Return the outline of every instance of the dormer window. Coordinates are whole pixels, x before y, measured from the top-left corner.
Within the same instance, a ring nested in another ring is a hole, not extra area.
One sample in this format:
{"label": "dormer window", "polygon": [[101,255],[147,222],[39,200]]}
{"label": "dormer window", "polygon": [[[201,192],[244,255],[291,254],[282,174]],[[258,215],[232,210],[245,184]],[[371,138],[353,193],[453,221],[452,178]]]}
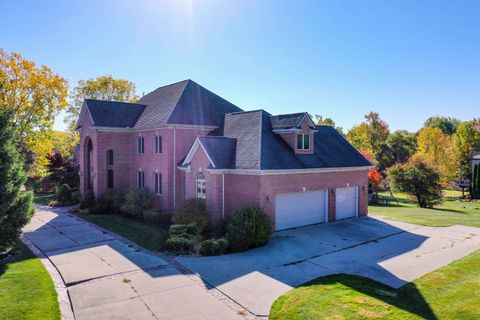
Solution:
{"label": "dormer window", "polygon": [[300,150],[309,150],[310,148],[310,135],[308,134],[298,134],[297,137],[297,149]]}

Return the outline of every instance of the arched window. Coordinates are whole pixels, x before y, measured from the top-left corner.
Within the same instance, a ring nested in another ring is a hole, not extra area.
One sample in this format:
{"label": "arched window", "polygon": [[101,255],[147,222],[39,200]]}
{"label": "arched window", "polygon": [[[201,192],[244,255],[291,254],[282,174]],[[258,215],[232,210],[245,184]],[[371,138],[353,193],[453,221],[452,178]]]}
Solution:
{"label": "arched window", "polygon": [[113,150],[108,150],[106,154],[107,167],[108,166],[113,166],[114,162],[114,157]]}
{"label": "arched window", "polygon": [[198,198],[205,199],[206,197],[206,190],[205,175],[201,172],[200,171],[197,175],[196,180],[196,197]]}

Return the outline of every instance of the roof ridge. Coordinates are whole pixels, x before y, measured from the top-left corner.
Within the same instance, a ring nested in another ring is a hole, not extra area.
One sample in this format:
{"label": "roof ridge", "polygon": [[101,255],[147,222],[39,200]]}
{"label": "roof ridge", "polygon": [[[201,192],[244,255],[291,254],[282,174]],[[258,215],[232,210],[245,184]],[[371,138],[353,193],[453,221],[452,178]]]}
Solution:
{"label": "roof ridge", "polygon": [[129,102],[123,101],[109,100],[97,99],[89,98],[85,98],[84,101],[93,101],[109,103],[120,103],[127,104],[138,105],[145,106],[147,105],[143,104],[135,102]]}

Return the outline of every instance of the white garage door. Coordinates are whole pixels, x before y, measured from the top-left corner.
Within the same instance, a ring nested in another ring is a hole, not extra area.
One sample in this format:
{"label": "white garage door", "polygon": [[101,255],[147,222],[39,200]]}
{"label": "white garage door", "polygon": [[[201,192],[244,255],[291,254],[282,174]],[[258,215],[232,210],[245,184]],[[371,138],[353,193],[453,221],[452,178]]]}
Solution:
{"label": "white garage door", "polygon": [[275,210],[276,230],[280,230],[318,223],[326,222],[327,204],[327,193],[324,189],[319,191],[283,194],[277,195],[275,201]]}
{"label": "white garage door", "polygon": [[338,220],[357,216],[358,205],[357,196],[357,187],[350,187],[346,188],[336,188],[336,219]]}

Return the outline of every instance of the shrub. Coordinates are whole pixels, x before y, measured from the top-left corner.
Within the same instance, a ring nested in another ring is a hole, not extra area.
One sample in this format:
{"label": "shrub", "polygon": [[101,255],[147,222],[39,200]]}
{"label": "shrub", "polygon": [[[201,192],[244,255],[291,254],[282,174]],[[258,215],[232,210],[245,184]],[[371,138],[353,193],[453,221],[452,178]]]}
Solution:
{"label": "shrub", "polygon": [[471,198],[472,199],[479,199],[480,197],[480,166],[479,164],[475,164],[473,168],[473,171],[472,176],[470,180],[470,185],[469,190]]}
{"label": "shrub", "polygon": [[92,190],[87,190],[84,195],[80,204],[80,209],[90,209],[94,207],[96,203],[95,195],[94,194]]}
{"label": "shrub", "polygon": [[191,198],[186,200],[179,205],[172,216],[172,221],[176,224],[190,224],[195,223],[197,228],[196,234],[202,234],[209,223],[210,219],[206,206],[204,199],[195,198]]}
{"label": "shrub", "polygon": [[80,202],[81,200],[81,196],[79,191],[77,190],[78,191],[73,191],[71,196],[72,198],[72,202],[75,203],[75,204]]}
{"label": "shrub", "polygon": [[146,210],[151,209],[153,206],[155,195],[147,189],[135,189],[128,192],[126,196],[125,204],[121,208],[121,213],[128,216],[140,218],[143,218],[143,211]]}
{"label": "shrub", "polygon": [[220,255],[224,253],[228,247],[228,241],[225,239],[219,239],[215,240],[205,240],[200,243],[200,251],[199,249],[200,254],[205,256]]}
{"label": "shrub", "polygon": [[189,254],[193,251],[194,243],[194,241],[187,238],[176,236],[172,236],[165,241],[164,249],[168,252],[178,255]]}
{"label": "shrub", "polygon": [[125,194],[122,190],[118,189],[108,189],[103,195],[101,199],[103,201],[103,205],[108,212],[118,214],[116,213],[120,213],[121,207],[124,205],[126,201]]}
{"label": "shrub", "polygon": [[420,207],[431,208],[442,199],[442,193],[441,186],[439,182],[439,174],[434,169],[430,167],[421,159],[417,157],[413,157],[406,164],[398,164],[388,169],[387,173],[388,177],[391,181],[392,188],[397,191],[409,194],[416,198]]}
{"label": "shrub", "polygon": [[273,233],[273,224],[269,216],[260,207],[247,207],[236,211],[233,215],[228,224],[227,229],[228,242],[232,251],[241,251],[266,244]]}
{"label": "shrub", "polygon": [[166,224],[171,222],[171,214],[166,213],[153,210],[144,210],[143,213],[144,220],[148,222],[155,223],[162,223]]}
{"label": "shrub", "polygon": [[173,236],[179,235],[187,233],[188,234],[195,234],[197,227],[195,224],[174,224],[170,226],[169,231],[170,235]]}
{"label": "shrub", "polygon": [[57,189],[56,194],[57,202],[62,203],[64,204],[62,205],[68,205],[73,203],[72,198],[72,192],[69,186],[65,184],[63,184]]}

